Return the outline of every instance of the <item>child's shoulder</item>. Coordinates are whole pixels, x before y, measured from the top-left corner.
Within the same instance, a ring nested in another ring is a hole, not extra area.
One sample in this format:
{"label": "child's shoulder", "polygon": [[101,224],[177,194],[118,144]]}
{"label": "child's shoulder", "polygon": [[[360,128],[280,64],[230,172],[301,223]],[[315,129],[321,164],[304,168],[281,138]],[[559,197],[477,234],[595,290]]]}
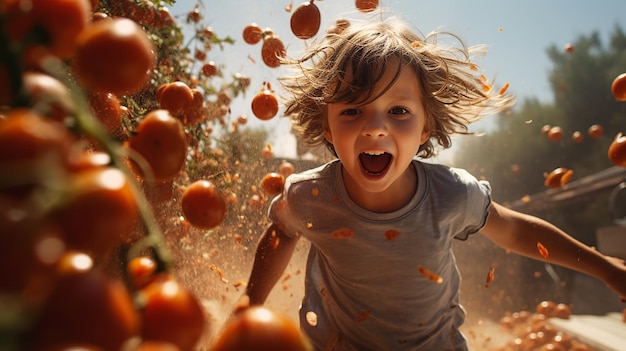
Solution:
{"label": "child's shoulder", "polygon": [[480,181],[473,175],[465,169],[457,167],[441,164],[426,162],[415,160],[418,164],[424,171],[430,181],[439,182],[448,182],[460,184],[466,184],[483,182],[485,181]]}

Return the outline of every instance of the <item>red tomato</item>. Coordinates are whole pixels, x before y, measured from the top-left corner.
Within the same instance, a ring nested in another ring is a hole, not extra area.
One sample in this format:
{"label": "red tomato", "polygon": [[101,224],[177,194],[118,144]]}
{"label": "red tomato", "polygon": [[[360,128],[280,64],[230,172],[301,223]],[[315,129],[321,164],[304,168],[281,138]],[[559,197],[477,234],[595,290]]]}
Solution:
{"label": "red tomato", "polygon": [[612,93],[614,97],[617,101],[626,101],[626,73],[622,73],[616,77],[612,83],[611,88]]}
{"label": "red tomato", "polygon": [[547,137],[552,141],[560,141],[563,135],[563,131],[561,127],[556,126],[552,126],[547,133]]}
{"label": "red tomato", "polygon": [[261,182],[261,186],[266,193],[270,196],[275,196],[281,193],[283,190],[285,182],[285,177],[281,174],[272,172],[267,174],[262,178]]}
{"label": "red tomato", "polygon": [[281,39],[277,36],[270,30],[266,30],[264,35],[261,53],[262,59],[265,64],[269,67],[274,68],[279,67],[281,63],[280,60],[286,56],[286,49]]}
{"label": "red tomato", "polygon": [[253,45],[261,41],[263,37],[263,32],[262,28],[255,23],[251,23],[245,27],[244,28],[242,35],[244,40],[247,44],[249,44]]}
{"label": "red tomato", "polygon": [[177,176],[184,165],[186,156],[187,148],[185,135],[181,122],[170,114],[167,110],[160,109],[149,112],[138,124],[135,134],[128,140],[127,145],[141,155],[150,167],[151,173],[147,174],[139,168],[137,172],[151,182],[165,182],[173,179]]}
{"label": "red tomato", "polygon": [[89,94],[89,104],[94,115],[100,122],[106,131],[112,134],[116,132],[122,123],[122,109],[118,98],[114,95],[110,93],[103,93],[96,92]]}
{"label": "red tomato", "polygon": [[567,168],[563,167],[559,167],[547,174],[544,174],[545,179],[544,184],[547,187],[554,188],[558,188],[563,186],[570,180],[573,175],[573,171]]}
{"label": "red tomato", "polygon": [[216,75],[218,71],[217,65],[212,61],[210,61],[202,66],[201,71],[204,75],[208,77],[212,77]]}
{"label": "red tomato", "polygon": [[582,142],[584,138],[582,133],[579,131],[574,131],[572,135],[572,141],[576,143],[580,143]]}
{"label": "red tomato", "polygon": [[159,87],[157,96],[160,108],[168,110],[173,116],[178,116],[194,101],[194,96],[190,87],[186,83],[179,81],[167,83]]}
{"label": "red tomato", "polygon": [[596,139],[600,138],[603,134],[604,131],[602,126],[597,124],[593,124],[595,125],[591,125],[588,130],[588,133],[591,138]]}
{"label": "red tomato", "polygon": [[181,205],[184,216],[192,226],[203,229],[210,229],[220,224],[226,216],[226,203],[222,195],[216,186],[211,182],[207,180],[198,180],[188,186],[183,193],[181,200]]}
{"label": "red tomato", "polygon": [[308,39],[316,35],[320,27],[321,17],[319,9],[312,0],[311,1],[307,1],[299,5],[291,15],[290,22],[291,29],[294,35],[300,39]]}
{"label": "red tomato", "polygon": [[618,133],[618,134],[613,141],[609,147],[608,151],[608,155],[609,159],[614,165],[622,167],[626,167],[626,135],[622,134],[623,133]]}
{"label": "red tomato", "polygon": [[371,12],[375,10],[378,6],[379,2],[378,0],[355,0],[355,5],[358,10],[362,12]]}
{"label": "red tomato", "polygon": [[155,275],[156,270],[157,266],[156,262],[149,256],[138,256],[128,261],[126,269],[129,277],[135,289],[140,290],[152,282]]}
{"label": "red tomato", "polygon": [[192,351],[206,330],[207,324],[203,309],[196,297],[188,290],[177,282],[173,277],[166,274],[163,274],[139,292],[139,297],[143,302],[141,310],[141,336],[144,341],[157,341],[170,343],[175,345],[183,351]]}
{"label": "red tomato", "polygon": [[120,350],[123,344],[130,339],[139,335],[139,324],[140,320],[130,295],[121,282],[114,280],[95,270],[69,273],[62,276],[46,302],[37,321],[31,339],[34,344],[34,349],[41,349],[55,345],[82,344],[92,345],[107,350]]}
{"label": "red tomato", "polygon": [[35,30],[42,30],[47,39],[35,43],[36,51],[43,53],[48,52],[62,59],[68,59],[74,55],[76,39],[85,28],[89,22],[92,8],[90,2],[86,0],[62,0],[30,1],[26,3],[30,6],[25,6],[25,0],[5,0],[5,15],[7,34],[9,40],[16,43],[23,40]]}
{"label": "red tomato", "polygon": [[97,258],[101,258],[109,254],[111,250],[122,242],[131,233],[137,219],[138,209],[131,185],[123,172],[116,168],[110,167],[95,168],[72,174],[69,180],[70,184],[69,195],[61,207],[56,210],[55,218],[65,237],[68,248],[87,252]]}
{"label": "red tomato", "polygon": [[110,20],[93,22],[82,31],[76,41],[76,53],[74,61],[74,71],[79,82],[89,90],[111,93],[120,96],[137,92],[149,81],[156,64],[156,50],[151,40],[140,26],[132,20],[125,18],[114,18]]}
{"label": "red tomato", "polygon": [[255,96],[252,101],[251,106],[253,114],[258,118],[262,120],[267,120],[271,119],[276,116],[278,112],[279,106],[277,98],[271,90],[265,88]]}
{"label": "red tomato", "polygon": [[209,351],[236,351],[245,350],[268,351],[282,350],[299,351],[305,351],[312,350],[312,346],[304,334],[302,334],[297,324],[285,316],[278,312],[262,307],[250,307],[242,312],[232,321],[227,324],[224,328],[214,344]]}

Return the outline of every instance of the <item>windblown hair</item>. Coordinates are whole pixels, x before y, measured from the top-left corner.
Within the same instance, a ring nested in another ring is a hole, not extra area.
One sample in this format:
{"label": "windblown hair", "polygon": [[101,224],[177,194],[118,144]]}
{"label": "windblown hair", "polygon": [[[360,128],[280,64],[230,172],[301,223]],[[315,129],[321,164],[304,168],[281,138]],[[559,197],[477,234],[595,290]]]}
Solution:
{"label": "windblown hair", "polygon": [[[402,67],[409,66],[414,70],[418,79],[427,118],[425,126],[431,133],[430,139],[419,148],[417,155],[427,158],[436,154],[435,142],[444,148],[450,148],[452,134],[469,134],[468,125],[486,115],[497,113],[511,107],[514,103],[514,97],[501,91],[495,91],[476,65],[471,60],[477,54],[485,54],[485,46],[467,47],[463,41],[452,33],[436,31],[423,37],[413,32],[409,26],[397,18],[380,21],[356,24],[340,19],[335,26],[327,30],[326,35],[306,48],[302,58],[295,60],[285,60],[284,63],[294,68],[293,74],[279,79],[287,95],[285,103],[285,114],[291,117],[294,122],[294,130],[310,145],[324,144],[336,156],[333,145],[324,139],[324,131],[327,121],[327,103],[337,103],[364,104],[374,100],[388,89],[396,80]],[[395,78],[375,97],[375,86],[387,68],[396,70]],[[450,44],[438,43],[439,39],[444,37],[453,39]]]}

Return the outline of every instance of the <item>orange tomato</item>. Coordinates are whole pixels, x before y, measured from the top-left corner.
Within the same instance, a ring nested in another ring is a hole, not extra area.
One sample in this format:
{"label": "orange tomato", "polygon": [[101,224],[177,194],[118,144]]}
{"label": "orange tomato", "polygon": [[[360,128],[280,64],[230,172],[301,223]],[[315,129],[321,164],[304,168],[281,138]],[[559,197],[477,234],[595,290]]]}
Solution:
{"label": "orange tomato", "polygon": [[286,49],[281,39],[277,36],[270,30],[267,30],[263,33],[266,33],[263,38],[263,42],[261,52],[262,60],[268,67],[275,68],[281,66],[281,59],[286,56]]}
{"label": "orange tomato", "polygon": [[582,133],[579,131],[574,131],[571,137],[573,142],[577,143],[581,143],[582,142],[584,138]]}
{"label": "orange tomato", "polygon": [[139,316],[128,292],[120,281],[114,280],[95,270],[69,273],[60,277],[58,282],[42,309],[32,334],[31,339],[34,349],[41,349],[58,345],[87,344],[107,350],[120,350],[125,342],[139,334]]}
{"label": "orange tomato", "polygon": [[589,126],[588,132],[589,136],[594,139],[598,139],[599,138],[603,135],[604,131],[602,126],[597,124],[596,124]]}
{"label": "orange tomato", "polygon": [[89,94],[88,100],[93,114],[100,122],[106,131],[112,134],[116,132],[121,125],[122,121],[122,111],[119,99],[115,95],[108,93],[96,92]]}
{"label": "orange tomato", "polygon": [[263,32],[262,28],[255,23],[251,23],[245,27],[244,28],[242,35],[245,42],[252,45],[256,44],[262,40],[263,36]]}
{"label": "orange tomato", "polygon": [[123,172],[113,167],[95,168],[72,174],[68,180],[70,184],[68,196],[60,208],[56,209],[54,218],[63,232],[68,248],[87,252],[100,259],[110,253],[112,249],[121,243],[132,231],[138,214],[137,203],[130,183]]}
{"label": "orange tomato", "polygon": [[262,120],[267,120],[271,119],[276,116],[278,112],[279,106],[277,98],[271,90],[264,87],[261,91],[254,96],[251,104],[251,108],[254,115],[258,118]]}
{"label": "orange tomato", "polygon": [[150,168],[148,175],[142,169],[138,168],[138,173],[150,182],[165,182],[174,179],[179,173],[185,162],[187,148],[185,136],[181,122],[170,114],[167,110],[161,109],[154,110],[145,115],[138,125],[134,135],[127,142],[128,146],[139,153],[145,160]]}
{"label": "orange tomato", "polygon": [[181,205],[184,216],[192,226],[203,229],[209,229],[213,228],[221,223],[225,217],[227,212],[226,207],[226,203],[218,188],[211,182],[207,180],[198,180],[187,187],[184,191],[181,198]]}
{"label": "orange tomato", "polygon": [[73,105],[72,98],[66,86],[59,80],[49,75],[42,73],[33,71],[23,73],[23,88],[32,106],[37,106],[37,110],[42,114],[56,120],[63,121],[69,116],[73,109]]}
{"label": "orange tomato", "polygon": [[285,177],[281,174],[272,172],[267,174],[262,178],[261,182],[261,186],[266,193],[270,196],[275,196],[281,193],[283,190],[285,182]]}
{"label": "orange tomato", "polygon": [[141,290],[153,281],[157,267],[156,263],[151,257],[147,256],[139,256],[135,257],[128,261],[126,269],[128,276],[130,279],[133,286],[136,290]]}
{"label": "orange tomato", "polygon": [[561,127],[555,126],[554,126],[550,128],[547,133],[547,137],[552,141],[560,141],[563,135],[563,131]]}
{"label": "orange tomato", "polygon": [[626,73],[619,74],[613,81],[611,86],[611,90],[614,97],[617,101],[626,101]]}
{"label": "orange tomato", "polygon": [[550,172],[551,173],[544,174],[545,179],[543,184],[547,187],[554,188],[558,188],[563,186],[570,180],[573,175],[573,170],[563,167],[559,167]]}
{"label": "orange tomato", "polygon": [[316,35],[320,27],[321,17],[319,9],[313,0],[310,0],[299,5],[291,15],[290,22],[291,29],[294,35],[300,39],[308,39]]}
{"label": "orange tomato", "polygon": [[22,0],[6,0],[4,16],[8,39],[14,43],[25,41],[28,36],[35,34],[35,38],[40,38],[30,49],[37,52],[34,58],[38,59],[41,54],[49,53],[63,59],[67,59],[73,56],[75,52],[75,43],[79,35],[88,25],[92,8],[89,0],[61,0],[29,1],[27,6],[23,6],[26,2]]}
{"label": "orange tomato", "polygon": [[355,0],[355,5],[358,10],[362,12],[371,12],[375,10],[378,6],[380,1],[376,0]]}
{"label": "orange tomato", "polygon": [[280,350],[301,351],[307,351],[313,349],[309,341],[304,334],[302,334],[297,324],[279,312],[262,307],[257,306],[248,308],[243,311],[233,320],[226,324],[223,330],[217,338],[215,343],[211,346],[210,351],[234,351],[245,350],[268,351]]}
{"label": "orange tomato", "polygon": [[626,167],[626,135],[622,134],[623,133],[618,133],[609,147],[608,152],[608,158],[614,165],[622,167]]}
{"label": "orange tomato", "polygon": [[143,87],[149,80],[156,63],[156,51],[152,42],[142,28],[132,20],[125,18],[114,18],[107,21],[92,22],[79,36],[76,41],[76,54],[74,60],[74,71],[77,79],[83,86],[89,90],[111,93],[118,96],[135,93]]}
{"label": "orange tomato", "polygon": [[168,110],[173,116],[178,116],[194,101],[194,96],[190,87],[185,83],[181,81],[175,81],[177,82],[167,83],[159,87],[157,96],[160,108]]}
{"label": "orange tomato", "polygon": [[183,351],[192,351],[206,330],[207,323],[203,308],[195,296],[174,278],[167,274],[163,274],[137,293],[142,302],[141,313],[141,336],[144,341],[156,341],[174,344]]}
{"label": "orange tomato", "polygon": [[295,172],[295,166],[290,162],[283,160],[280,166],[279,167],[279,173],[285,177],[286,178]]}

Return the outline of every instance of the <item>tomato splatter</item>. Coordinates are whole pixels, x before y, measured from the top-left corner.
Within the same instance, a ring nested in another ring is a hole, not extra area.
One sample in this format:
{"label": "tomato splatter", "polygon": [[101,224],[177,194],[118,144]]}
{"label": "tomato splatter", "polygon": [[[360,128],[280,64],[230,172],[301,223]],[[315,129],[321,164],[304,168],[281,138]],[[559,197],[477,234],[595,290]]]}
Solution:
{"label": "tomato splatter", "polygon": [[430,280],[436,283],[441,283],[443,282],[443,278],[441,276],[434,272],[426,268],[421,265],[418,266],[418,271],[424,276]]}
{"label": "tomato splatter", "polygon": [[341,228],[337,230],[336,230],[331,234],[334,239],[343,239],[350,238],[354,236],[354,232],[351,230],[347,228]]}
{"label": "tomato splatter", "polygon": [[546,260],[550,259],[550,254],[548,250],[541,242],[537,242],[537,248],[542,257],[546,259]]}
{"label": "tomato splatter", "polygon": [[392,229],[388,229],[384,234],[387,239],[391,241],[396,239],[400,234],[400,232],[396,230]]}
{"label": "tomato splatter", "polygon": [[490,267],[486,278],[485,288],[488,288],[490,284],[494,281],[495,277],[495,267]]}

